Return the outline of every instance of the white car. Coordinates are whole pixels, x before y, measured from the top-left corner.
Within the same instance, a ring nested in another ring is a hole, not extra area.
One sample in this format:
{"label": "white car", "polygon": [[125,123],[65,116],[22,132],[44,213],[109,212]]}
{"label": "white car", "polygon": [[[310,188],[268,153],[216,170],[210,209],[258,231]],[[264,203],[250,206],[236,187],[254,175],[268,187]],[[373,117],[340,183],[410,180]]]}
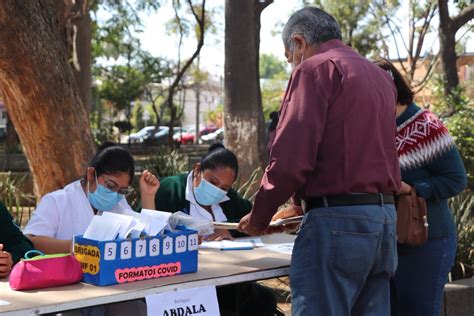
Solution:
{"label": "white car", "polygon": [[220,128],[215,131],[206,135],[201,136],[200,139],[200,143],[211,143],[215,142],[222,141],[224,136],[224,128]]}
{"label": "white car", "polygon": [[128,140],[131,143],[140,143],[142,142],[151,135],[152,132],[155,128],[155,126],[146,126],[139,131],[135,133],[130,134]]}

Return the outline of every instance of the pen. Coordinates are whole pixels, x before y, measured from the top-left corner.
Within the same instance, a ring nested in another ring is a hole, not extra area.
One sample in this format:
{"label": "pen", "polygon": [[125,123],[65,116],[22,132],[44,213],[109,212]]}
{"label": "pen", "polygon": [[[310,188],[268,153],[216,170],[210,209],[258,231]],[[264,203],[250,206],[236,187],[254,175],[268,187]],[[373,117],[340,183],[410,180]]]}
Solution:
{"label": "pen", "polygon": [[253,247],[233,247],[231,248],[222,248],[219,250],[223,251],[236,250],[253,250]]}

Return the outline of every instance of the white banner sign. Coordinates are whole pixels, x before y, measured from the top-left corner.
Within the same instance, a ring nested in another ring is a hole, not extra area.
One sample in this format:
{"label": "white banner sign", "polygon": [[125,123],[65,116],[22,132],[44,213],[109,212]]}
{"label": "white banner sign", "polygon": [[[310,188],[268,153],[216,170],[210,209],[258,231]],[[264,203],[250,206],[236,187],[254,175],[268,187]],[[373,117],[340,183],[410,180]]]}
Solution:
{"label": "white banner sign", "polygon": [[149,316],[189,316],[193,315],[206,316],[220,316],[215,286],[209,286],[207,287],[197,288],[181,290],[146,296],[147,310]]}

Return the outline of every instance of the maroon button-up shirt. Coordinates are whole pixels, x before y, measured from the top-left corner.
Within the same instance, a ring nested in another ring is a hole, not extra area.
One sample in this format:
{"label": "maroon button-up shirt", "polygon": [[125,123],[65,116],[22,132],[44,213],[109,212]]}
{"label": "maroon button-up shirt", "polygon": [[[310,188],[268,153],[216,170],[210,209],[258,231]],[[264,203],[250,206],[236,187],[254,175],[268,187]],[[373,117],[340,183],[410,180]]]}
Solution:
{"label": "maroon button-up shirt", "polygon": [[396,193],[400,185],[400,171],[395,144],[396,128],[395,114],[396,88],[389,74],[358,54],[339,40],[331,40],[322,44],[315,54],[299,65],[292,74],[280,110],[280,118],[270,155],[270,162],[265,171],[250,219],[250,225],[260,230],[265,229],[279,206],[284,203],[294,194],[304,199],[321,196],[354,193]]}

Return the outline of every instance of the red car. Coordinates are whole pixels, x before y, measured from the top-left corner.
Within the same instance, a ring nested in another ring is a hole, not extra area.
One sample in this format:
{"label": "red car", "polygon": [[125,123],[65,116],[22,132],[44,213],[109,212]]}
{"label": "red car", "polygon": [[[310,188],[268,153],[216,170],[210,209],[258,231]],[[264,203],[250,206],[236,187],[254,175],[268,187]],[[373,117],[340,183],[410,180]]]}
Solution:
{"label": "red car", "polygon": [[[195,143],[195,128],[190,128],[187,133],[181,133],[175,134],[173,138],[175,142],[182,144],[191,144]],[[215,125],[210,125],[204,127],[200,129],[199,136],[200,137],[204,135],[206,135],[215,131],[218,129]]]}

